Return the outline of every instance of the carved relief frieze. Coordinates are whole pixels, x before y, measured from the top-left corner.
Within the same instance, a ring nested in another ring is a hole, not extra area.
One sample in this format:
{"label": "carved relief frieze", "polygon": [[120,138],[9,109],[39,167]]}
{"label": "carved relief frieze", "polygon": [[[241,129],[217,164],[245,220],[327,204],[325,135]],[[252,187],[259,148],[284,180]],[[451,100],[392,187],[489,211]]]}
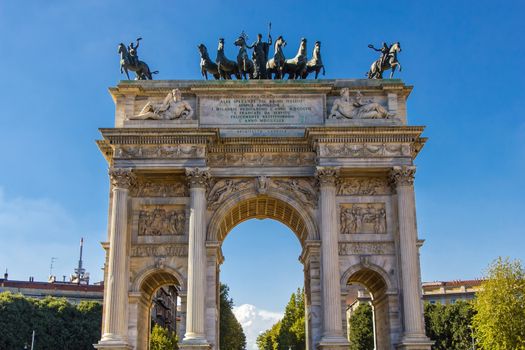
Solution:
{"label": "carved relief frieze", "polygon": [[354,97],[350,97],[350,90],[344,87],[341,91],[341,97],[335,100],[327,119],[388,119],[394,117],[394,114],[388,112],[388,110],[381,104],[376,102],[372,99],[365,99],[363,95],[360,91],[356,91]]}
{"label": "carved relief frieze", "polygon": [[212,166],[296,166],[313,165],[315,162],[315,153],[258,153],[244,152],[242,153],[219,153],[209,154],[208,159],[208,164]]}
{"label": "carved relief frieze", "polygon": [[359,255],[366,254],[375,255],[373,254],[382,255],[390,255],[395,253],[395,248],[393,243],[389,242],[339,242],[339,255]]}
{"label": "carved relief frieze", "polygon": [[411,156],[412,152],[411,148],[409,144],[393,144],[387,143],[375,144],[355,144],[341,143],[339,144],[325,144],[319,146],[319,153],[321,157],[331,157],[335,158],[340,157],[388,157]]}
{"label": "carved relief frieze", "polygon": [[188,191],[187,187],[185,183],[181,181],[174,182],[170,181],[169,182],[161,179],[153,179],[139,178],[133,192],[133,196],[138,197],[188,197]]}
{"label": "carved relief frieze", "polygon": [[126,159],[141,158],[158,158],[165,159],[188,158],[200,158],[205,156],[205,146],[185,145],[161,145],[159,146],[120,146],[116,148],[114,158]]}
{"label": "carved relief frieze", "polygon": [[317,207],[318,197],[318,192],[316,187],[316,183],[314,179],[290,178],[285,179],[273,179],[270,184],[270,187],[279,190],[284,190],[290,192],[294,197],[307,206],[313,208]]}
{"label": "carved relief frieze", "polygon": [[207,200],[208,204],[208,208],[213,210],[219,207],[222,202],[228,197],[234,193],[237,193],[246,189],[253,186],[254,182],[253,179],[221,179],[214,183],[208,193]]}
{"label": "carved relief frieze", "polygon": [[160,104],[155,104],[150,101],[148,101],[137,115],[130,116],[129,119],[134,120],[157,120],[192,119],[194,112],[192,107],[187,101],[183,100],[181,92],[179,89],[174,89],[169,92]]}
{"label": "carved relief frieze", "polygon": [[153,236],[176,235],[185,235],[186,216],[186,212],[184,208],[178,207],[157,207],[145,207],[140,210],[138,220],[138,236]]}
{"label": "carved relief frieze", "polygon": [[340,178],[338,182],[337,191],[337,195],[387,195],[391,193],[391,187],[389,183],[389,179],[385,177],[346,177],[344,178]]}
{"label": "carved relief frieze", "polygon": [[133,245],[131,248],[131,257],[157,257],[178,256],[183,257],[188,255],[188,249],[187,245],[177,244],[157,245],[145,244],[140,245]]}
{"label": "carved relief frieze", "polygon": [[386,233],[386,212],[384,203],[355,203],[353,204],[342,204],[340,210],[340,228],[342,234],[360,234],[369,233],[382,234]]}

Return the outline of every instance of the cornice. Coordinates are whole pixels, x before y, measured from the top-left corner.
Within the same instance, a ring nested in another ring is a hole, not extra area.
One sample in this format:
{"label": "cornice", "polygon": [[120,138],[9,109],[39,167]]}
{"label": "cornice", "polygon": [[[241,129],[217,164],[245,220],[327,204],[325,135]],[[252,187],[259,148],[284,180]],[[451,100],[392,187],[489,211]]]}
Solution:
{"label": "cornice", "polygon": [[144,128],[101,128],[100,131],[104,139],[111,145],[124,145],[141,144],[145,145],[174,144],[207,144],[217,140],[218,136],[218,129],[204,128],[164,128],[160,129]]}

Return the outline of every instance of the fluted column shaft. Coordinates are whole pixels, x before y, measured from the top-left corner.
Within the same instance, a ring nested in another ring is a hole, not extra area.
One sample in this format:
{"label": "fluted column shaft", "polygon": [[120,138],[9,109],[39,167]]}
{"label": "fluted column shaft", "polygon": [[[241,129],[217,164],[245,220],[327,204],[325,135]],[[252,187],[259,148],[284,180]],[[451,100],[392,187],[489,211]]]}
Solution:
{"label": "fluted column shaft", "polygon": [[205,222],[206,200],[205,196],[206,192],[206,185],[209,177],[207,169],[187,169],[186,173],[187,175],[190,189],[189,226],[188,276],[187,304],[186,327],[184,342],[195,344],[206,344],[205,329],[205,302],[206,280],[206,252],[205,243],[206,235]]}
{"label": "fluted column shaft", "polygon": [[104,320],[102,342],[121,342],[125,343],[127,341],[128,303],[128,282],[129,278],[127,249],[128,243],[128,234],[127,229],[128,223],[128,202],[129,190],[133,184],[134,180],[133,173],[128,169],[110,169],[110,177],[112,185],[112,207],[110,221],[110,237],[108,269],[106,284],[105,315]]}
{"label": "fluted column shaft", "polygon": [[341,303],[340,280],[338,250],[338,238],[336,212],[336,169],[332,168],[317,168],[317,175],[320,186],[321,234],[322,290],[323,316],[323,335],[321,343],[344,342],[342,326]]}
{"label": "fluted column shaft", "polygon": [[425,335],[421,303],[421,294],[419,282],[419,264],[417,244],[417,230],[415,206],[415,200],[413,184],[415,172],[415,166],[394,167],[390,175],[396,188],[397,198],[400,245],[400,254],[402,277],[404,316],[405,337],[420,337]]}

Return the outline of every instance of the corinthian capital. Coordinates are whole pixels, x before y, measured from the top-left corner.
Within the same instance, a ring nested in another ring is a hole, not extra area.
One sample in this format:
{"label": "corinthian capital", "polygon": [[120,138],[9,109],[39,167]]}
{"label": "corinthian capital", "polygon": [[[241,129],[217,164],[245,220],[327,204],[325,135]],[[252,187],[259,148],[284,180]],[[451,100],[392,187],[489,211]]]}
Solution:
{"label": "corinthian capital", "polygon": [[391,169],[390,174],[390,178],[393,185],[400,186],[406,186],[413,185],[414,180],[415,176],[416,168],[415,166],[396,166]]}
{"label": "corinthian capital", "polygon": [[130,168],[110,168],[108,172],[110,177],[111,185],[112,183],[113,188],[130,189],[135,183],[136,179],[135,175]]}
{"label": "corinthian capital", "polygon": [[338,175],[338,169],[333,167],[317,167],[315,175],[318,180],[320,185],[323,186],[335,186]]}
{"label": "corinthian capital", "polygon": [[207,187],[210,176],[208,169],[209,168],[187,168],[186,170],[186,174],[188,182],[188,184],[190,188],[195,187],[202,187],[206,188]]}

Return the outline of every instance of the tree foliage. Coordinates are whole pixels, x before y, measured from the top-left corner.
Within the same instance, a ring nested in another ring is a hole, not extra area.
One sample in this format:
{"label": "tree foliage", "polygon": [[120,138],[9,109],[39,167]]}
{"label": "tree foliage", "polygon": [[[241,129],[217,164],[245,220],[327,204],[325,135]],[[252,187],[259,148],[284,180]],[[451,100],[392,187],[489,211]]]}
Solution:
{"label": "tree foliage", "polygon": [[244,350],[246,347],[246,338],[241,325],[235,317],[232,310],[233,306],[233,300],[229,296],[229,288],[225,284],[221,284],[220,289],[220,349],[237,350]]}
{"label": "tree foliage", "polygon": [[28,298],[21,295],[5,292],[0,294],[0,327],[2,335],[0,339],[0,349],[23,349],[25,344],[30,344],[32,332],[35,329],[35,348],[42,350],[66,350],[73,349],[82,350],[93,349],[92,345],[100,339],[102,306],[97,302],[83,301],[77,305],[73,305],[63,298],[47,297],[43,299]]}
{"label": "tree foliage", "polygon": [[489,350],[525,350],[525,272],[519,260],[511,261],[507,258],[499,258],[489,266],[485,282],[482,285],[482,289],[477,294],[474,304],[476,312],[473,322],[478,345],[482,349]]}
{"label": "tree foliage", "polygon": [[429,338],[436,342],[432,348],[433,350],[447,350],[451,349],[462,350],[468,350],[472,349],[472,331],[471,326],[473,317],[475,312],[470,302],[464,301],[459,301],[455,303],[446,305],[440,304],[435,304],[425,303],[425,321],[426,333]]}
{"label": "tree foliage", "polygon": [[283,319],[276,323],[268,330],[260,334],[257,339],[257,344],[260,350],[287,350],[290,348],[294,350],[304,350],[306,345],[305,330],[305,311],[304,290],[298,289],[297,292],[292,294],[286,307]]}
{"label": "tree foliage", "polygon": [[374,350],[373,318],[373,313],[371,305],[367,303],[361,303],[352,314],[349,321],[349,331],[350,350]]}
{"label": "tree foliage", "polygon": [[178,340],[175,332],[169,332],[168,329],[155,324],[152,330],[150,338],[150,350],[178,350]]}

